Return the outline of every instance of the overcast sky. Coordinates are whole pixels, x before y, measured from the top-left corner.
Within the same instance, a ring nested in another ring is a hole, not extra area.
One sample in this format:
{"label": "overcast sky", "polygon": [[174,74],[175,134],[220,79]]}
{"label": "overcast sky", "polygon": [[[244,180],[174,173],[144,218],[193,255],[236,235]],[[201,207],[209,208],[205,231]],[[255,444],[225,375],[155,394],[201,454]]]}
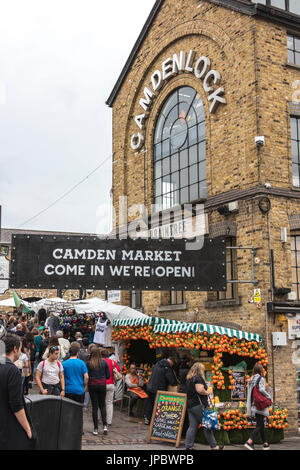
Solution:
{"label": "overcast sky", "polygon": [[109,193],[111,186],[111,159],[63,200],[47,211],[27,224],[21,225],[47,207],[90,173],[111,154],[111,110],[105,103],[154,4],[154,0],[115,0],[110,2],[95,0],[0,0],[1,9],[0,22],[0,204],[2,208],[2,227],[79,232],[102,232],[108,229],[108,217],[104,215],[101,204],[109,204]]}

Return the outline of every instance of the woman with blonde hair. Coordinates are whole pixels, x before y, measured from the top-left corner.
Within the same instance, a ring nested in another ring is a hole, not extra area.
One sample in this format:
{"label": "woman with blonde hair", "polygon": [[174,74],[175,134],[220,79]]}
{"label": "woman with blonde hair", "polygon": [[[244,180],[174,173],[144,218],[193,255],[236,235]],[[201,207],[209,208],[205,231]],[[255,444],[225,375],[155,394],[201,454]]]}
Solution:
{"label": "woman with blonde hair", "polygon": [[[186,377],[187,403],[187,407],[189,419],[189,427],[186,434],[185,445],[186,450],[192,450],[199,425],[202,423],[203,415],[203,410],[209,406],[208,397],[210,394],[206,382],[204,365],[197,361],[191,368]],[[203,428],[205,437],[212,450],[222,450],[223,447],[218,446],[214,436],[213,431]]]}

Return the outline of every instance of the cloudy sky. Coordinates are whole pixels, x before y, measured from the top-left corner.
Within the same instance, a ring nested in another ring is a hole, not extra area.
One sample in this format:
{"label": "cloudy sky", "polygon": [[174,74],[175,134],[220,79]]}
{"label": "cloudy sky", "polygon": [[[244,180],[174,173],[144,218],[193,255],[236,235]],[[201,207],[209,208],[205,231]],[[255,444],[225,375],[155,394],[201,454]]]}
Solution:
{"label": "cloudy sky", "polygon": [[[111,110],[105,103],[154,4],[154,0],[116,0],[109,2],[98,0],[0,0],[1,9],[0,24],[0,204],[2,208],[2,227],[80,232],[103,232],[108,229],[108,213],[102,205],[109,205],[111,181]],[[38,217],[32,219],[96,169],[105,160],[103,166],[65,198]]]}

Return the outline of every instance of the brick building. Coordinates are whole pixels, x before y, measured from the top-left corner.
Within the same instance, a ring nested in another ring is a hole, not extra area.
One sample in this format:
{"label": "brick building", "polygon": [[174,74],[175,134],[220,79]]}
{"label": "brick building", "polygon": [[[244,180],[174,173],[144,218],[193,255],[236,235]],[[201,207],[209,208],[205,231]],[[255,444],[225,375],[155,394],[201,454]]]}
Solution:
{"label": "brick building", "polygon": [[[186,203],[204,202],[210,236],[224,236],[227,241],[227,275],[228,283],[227,291],[204,293],[164,291],[122,293],[122,302],[166,318],[230,326],[262,335],[269,354],[268,380],[275,393],[275,400],[289,408],[289,430],[295,432],[297,428],[298,408],[295,342],[289,338],[288,323],[295,322],[300,309],[300,37],[300,9],[298,0],[267,0],[255,2],[244,0],[157,0],[107,102],[113,111],[113,187],[114,205],[118,222],[120,197],[127,196],[129,206],[144,203],[150,214],[154,203],[158,212]],[[272,347],[272,332],[287,332],[287,346]],[[260,298],[254,295],[255,288],[260,290]]]}

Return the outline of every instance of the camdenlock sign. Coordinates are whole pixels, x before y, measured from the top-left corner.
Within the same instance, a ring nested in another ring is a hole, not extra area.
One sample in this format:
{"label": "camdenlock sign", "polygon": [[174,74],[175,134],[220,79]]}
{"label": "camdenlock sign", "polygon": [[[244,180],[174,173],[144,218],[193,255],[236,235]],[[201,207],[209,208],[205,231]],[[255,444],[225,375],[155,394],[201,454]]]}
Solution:
{"label": "camdenlock sign", "polygon": [[129,290],[133,289],[144,290],[165,290],[218,291],[226,289],[226,255],[225,240],[205,238],[203,248],[196,250],[185,250],[185,240],[179,239],[171,240],[115,239],[101,239],[94,237],[64,236],[12,235],[12,258],[10,278],[10,288],[75,289],[81,288],[105,290]]}

